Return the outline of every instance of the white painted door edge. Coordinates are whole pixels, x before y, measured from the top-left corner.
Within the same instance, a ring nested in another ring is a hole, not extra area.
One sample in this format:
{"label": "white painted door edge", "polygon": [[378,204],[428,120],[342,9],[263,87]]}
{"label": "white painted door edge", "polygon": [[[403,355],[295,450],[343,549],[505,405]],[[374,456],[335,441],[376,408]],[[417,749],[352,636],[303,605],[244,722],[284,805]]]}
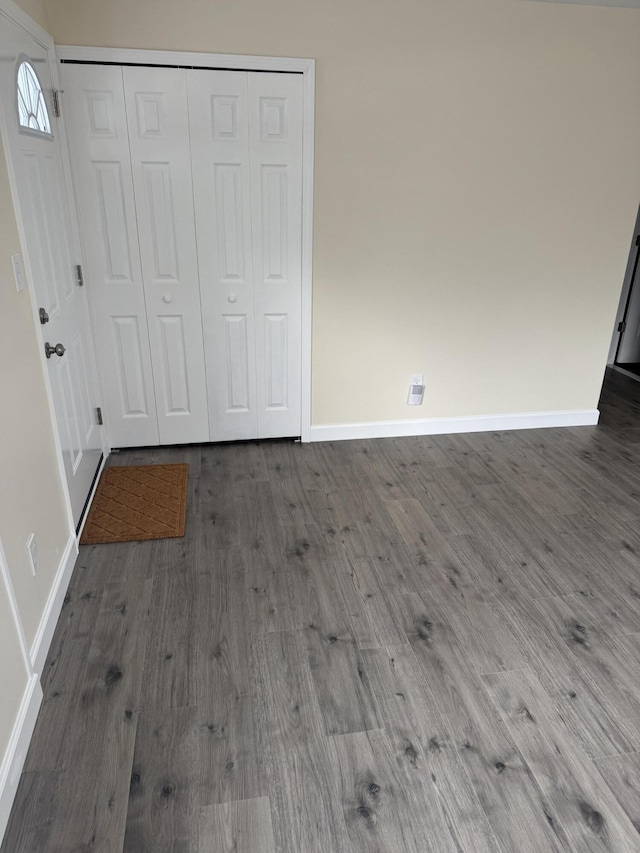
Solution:
{"label": "white painted door edge", "polygon": [[315,60],[306,58],[278,57],[190,52],[144,50],[58,45],[55,52],[59,60],[94,62],[135,63],[150,65],[186,65],[190,67],[211,67],[234,70],[295,72],[303,75],[303,156],[302,241],[302,337],[301,371],[302,375],[301,400],[301,438],[303,442],[311,441],[311,374],[313,206],[314,148],[315,122]]}
{"label": "white painted door edge", "polygon": [[319,425],[311,427],[310,438],[312,442],[446,434],[560,427],[597,425],[599,418],[599,411],[595,409],[505,414],[467,417],[416,419],[347,424]]}

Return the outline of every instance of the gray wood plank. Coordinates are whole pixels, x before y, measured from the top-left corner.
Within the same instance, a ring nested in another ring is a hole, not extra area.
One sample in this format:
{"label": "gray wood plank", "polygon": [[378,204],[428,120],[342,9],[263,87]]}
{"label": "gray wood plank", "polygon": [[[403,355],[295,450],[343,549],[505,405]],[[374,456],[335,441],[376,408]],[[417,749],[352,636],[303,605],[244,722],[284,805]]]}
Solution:
{"label": "gray wood plank", "polygon": [[408,780],[397,768],[382,731],[366,732],[336,736],[331,743],[343,812],[354,853],[375,853],[380,850],[407,853],[438,853],[460,849],[450,835],[439,832],[442,817],[439,813],[437,805],[424,799],[419,779]]}
{"label": "gray wood plank", "polygon": [[131,775],[125,839],[122,849],[128,853],[161,853],[178,850],[190,853],[197,851],[197,837],[192,827],[196,823],[197,809],[201,805],[199,784],[202,770],[199,761],[199,749],[205,750],[212,735],[198,717],[198,709],[193,707],[164,710],[160,713],[145,711],[141,712]]}
{"label": "gray wood plank", "polygon": [[197,850],[197,816],[202,806],[260,796],[261,791],[253,742],[253,723],[252,704],[249,696],[237,696],[231,704],[227,697],[213,697],[208,705],[168,709],[161,712],[141,711],[133,764],[124,850]]}
{"label": "gray wood plank", "polygon": [[419,804],[430,824],[429,836],[434,839],[436,850],[452,849],[474,853],[499,850],[497,841],[457,751],[448,728],[420,671],[412,648],[408,644],[391,648],[367,651],[363,655],[364,664],[376,697],[380,716],[395,764],[403,778],[402,785],[415,789]]}
{"label": "gray wood plank", "polygon": [[375,641],[364,638],[358,643],[361,648],[374,647],[407,643],[407,636],[404,629],[402,612],[393,594],[385,589],[379,580],[378,567],[375,560],[354,560],[352,564],[352,576],[355,588],[363,603],[363,609],[375,634]]}
{"label": "gray wood plank", "polygon": [[250,686],[250,630],[248,602],[248,594],[245,583],[248,555],[246,549],[228,549],[199,554],[197,565],[196,598],[193,622],[190,627],[194,655],[192,667],[195,690],[195,705],[206,705],[214,696],[232,702],[236,696],[249,694]]}
{"label": "gray wood plank", "polygon": [[484,680],[502,714],[520,750],[540,787],[549,824],[565,848],[578,851],[616,851],[633,850],[640,840],[633,825],[607,786],[594,770],[593,765],[575,744],[561,718],[548,701],[543,691],[526,670],[486,676]]}
{"label": "gray wood plank", "polygon": [[621,744],[626,747],[615,751],[631,751],[632,745],[637,748],[640,735],[640,685],[637,679],[637,659],[633,660],[630,653],[632,648],[624,649],[624,637],[614,638],[608,635],[596,624],[581,598],[577,596],[567,596],[557,599],[552,599],[544,603],[544,609],[537,601],[533,604],[532,613],[546,620],[550,632],[555,631],[557,636],[570,651],[567,667],[572,663],[584,672],[593,685],[609,715],[618,725],[621,731],[629,732],[629,742]]}
{"label": "gray wood plank", "polygon": [[[634,727],[636,714],[625,695],[616,684],[615,670],[591,675],[575,653],[584,633],[596,632],[597,637],[603,638],[580,596],[566,596],[524,602],[517,599],[504,599],[501,606],[503,617],[509,624],[528,666],[534,671],[573,734],[591,758],[635,750],[637,739]],[[585,630],[576,630],[579,625]]]}
{"label": "gray wood plank", "polygon": [[[261,567],[260,580],[256,582],[251,580],[258,572],[254,567],[246,570],[246,577],[248,605],[247,612],[251,633],[258,634],[286,630],[298,629],[302,627],[302,618],[299,603],[296,597],[292,573]],[[255,555],[253,560],[247,562],[255,562]]]}
{"label": "gray wood plank", "polygon": [[312,684],[304,640],[300,632],[280,632],[254,637],[253,642],[255,719],[264,788],[268,793],[272,806],[273,832],[278,853],[326,853],[353,853],[342,814],[323,720]]}
{"label": "gray wood plank", "polygon": [[116,853],[122,849],[128,806],[128,775],[132,764],[140,702],[141,674],[146,642],[146,626],[150,606],[152,582],[140,574],[123,588],[121,584],[113,584],[104,592],[88,659],[85,688],[80,701],[66,721],[74,736],[67,738],[63,768],[57,782],[61,792],[58,796],[59,819],[52,826],[49,842],[51,850],[85,849],[91,846]]}
{"label": "gray wood plank", "polygon": [[146,561],[148,577],[154,580],[143,679],[144,707],[163,708],[179,707],[195,703],[193,624],[198,597],[197,576],[193,569],[196,559],[199,542],[200,518],[200,479],[191,476],[188,485],[187,517],[184,537],[159,540],[143,544],[152,549]]}
{"label": "gray wood plank", "polygon": [[247,441],[240,443],[226,443],[203,445],[201,451],[202,476],[207,485],[207,489],[215,487],[218,492],[222,484],[233,485],[240,483],[250,484],[262,481],[268,481],[269,476],[264,457],[263,448],[259,442]]}
{"label": "gray wood plank", "polygon": [[431,686],[435,700],[448,726],[457,749],[499,843],[505,850],[531,851],[559,851],[564,849],[547,820],[546,804],[531,772],[505,728],[480,679],[469,664],[467,655],[448,624],[434,613],[423,621],[420,634],[409,637],[426,682]]}
{"label": "gray wood plank", "polygon": [[3,853],[22,853],[53,850],[50,841],[52,830],[59,818],[60,812],[59,797],[62,793],[59,783],[59,772],[46,770],[32,772],[22,772],[14,805],[1,846]]}
{"label": "gray wood plank", "polygon": [[277,853],[272,831],[270,802],[267,797],[216,805],[201,809],[199,817],[198,832],[199,838],[198,853]]}
{"label": "gray wood plank", "polygon": [[526,657],[517,641],[515,633],[502,617],[502,613],[493,602],[486,603],[472,596],[465,598],[462,580],[454,595],[433,585],[429,593],[396,596],[396,600],[401,612],[405,633],[409,636],[422,636],[435,611],[455,635],[476,675],[519,668],[526,664]]}
{"label": "gray wood plank", "polygon": [[[86,566],[78,565],[75,569],[61,612],[41,680],[43,691],[43,700],[25,764],[25,772],[61,769],[64,762],[65,734],[69,717],[80,699],[82,693],[88,660],[86,650],[91,643],[103,595],[102,580],[97,580]],[[86,550],[79,556],[83,561],[88,555]]]}
{"label": "gray wood plank", "polygon": [[339,566],[348,559],[341,548],[332,544],[324,547],[317,554],[310,548],[303,565],[293,576],[304,627],[304,634],[310,668],[328,734],[346,733],[378,728],[378,722],[368,683],[360,665],[358,644],[356,638],[368,647],[377,644],[377,638],[368,618],[362,599],[358,599],[351,578]]}
{"label": "gray wood plank", "polygon": [[624,810],[639,835],[636,844],[640,847],[640,752],[621,755],[611,756],[598,759],[594,762],[595,766]]}

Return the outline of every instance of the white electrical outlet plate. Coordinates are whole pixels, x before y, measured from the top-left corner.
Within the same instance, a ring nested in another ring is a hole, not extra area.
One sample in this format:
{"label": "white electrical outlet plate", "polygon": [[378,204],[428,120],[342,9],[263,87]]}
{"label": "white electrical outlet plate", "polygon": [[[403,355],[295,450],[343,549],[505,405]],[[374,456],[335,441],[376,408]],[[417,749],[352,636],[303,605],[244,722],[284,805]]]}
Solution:
{"label": "white electrical outlet plate", "polygon": [[13,270],[16,288],[17,292],[20,292],[24,290],[24,282],[22,258],[20,254],[13,254],[11,257],[11,261]]}
{"label": "white electrical outlet plate", "polygon": [[27,549],[31,566],[31,570],[34,577],[37,573],[38,565],[38,549],[35,534],[32,532],[27,541]]}
{"label": "white electrical outlet plate", "polygon": [[424,394],[424,377],[420,374],[413,374],[410,379],[409,393],[407,401],[408,405],[422,405]]}

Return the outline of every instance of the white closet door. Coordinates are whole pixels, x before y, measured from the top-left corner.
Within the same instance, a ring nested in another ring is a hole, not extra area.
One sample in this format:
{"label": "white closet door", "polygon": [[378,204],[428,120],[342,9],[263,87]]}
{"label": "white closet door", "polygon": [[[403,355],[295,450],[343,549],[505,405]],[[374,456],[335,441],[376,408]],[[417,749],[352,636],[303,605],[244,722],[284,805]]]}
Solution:
{"label": "white closet door", "polygon": [[195,210],[211,433],[211,441],[257,438],[258,422],[256,402],[256,363],[253,288],[247,78],[246,72],[190,70],[187,74]]}
{"label": "white closet door", "polygon": [[265,438],[301,435],[301,297],[302,171],[302,74],[249,73],[248,80],[254,287],[258,437]]}
{"label": "white closet door", "polygon": [[196,219],[212,440],[298,436],[301,431],[301,222],[302,196],[302,75],[193,70],[187,72]]}
{"label": "white closet door", "polygon": [[85,282],[90,294],[94,335],[111,446],[158,445],[159,437],[138,237],[122,72],[121,67],[62,64],[62,79],[74,183],[80,218],[80,229],[85,251]]}
{"label": "white closet door", "polygon": [[185,72],[179,69],[139,67],[123,67],[124,85],[147,317],[160,439],[161,444],[208,442],[209,432],[200,297],[192,189],[191,159]]}

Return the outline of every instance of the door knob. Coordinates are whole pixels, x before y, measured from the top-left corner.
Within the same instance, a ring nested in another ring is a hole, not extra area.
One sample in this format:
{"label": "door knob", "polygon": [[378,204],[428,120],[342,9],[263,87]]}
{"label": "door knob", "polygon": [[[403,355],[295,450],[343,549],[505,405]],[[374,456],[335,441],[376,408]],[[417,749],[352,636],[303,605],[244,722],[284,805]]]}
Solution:
{"label": "door knob", "polygon": [[49,316],[45,309],[41,307],[40,309],[39,307],[39,315],[40,323],[43,325],[49,322]]}
{"label": "door knob", "polygon": [[167,304],[172,302],[172,295],[168,293],[165,293],[162,298],[164,303],[168,303]]}
{"label": "door knob", "polygon": [[52,347],[47,341],[45,344],[45,353],[48,360],[54,354],[61,357],[65,354],[65,348],[61,342]]}
{"label": "door knob", "polygon": [[232,294],[233,295],[228,296],[228,302],[233,303],[234,303],[237,301],[237,297],[236,296]]}

